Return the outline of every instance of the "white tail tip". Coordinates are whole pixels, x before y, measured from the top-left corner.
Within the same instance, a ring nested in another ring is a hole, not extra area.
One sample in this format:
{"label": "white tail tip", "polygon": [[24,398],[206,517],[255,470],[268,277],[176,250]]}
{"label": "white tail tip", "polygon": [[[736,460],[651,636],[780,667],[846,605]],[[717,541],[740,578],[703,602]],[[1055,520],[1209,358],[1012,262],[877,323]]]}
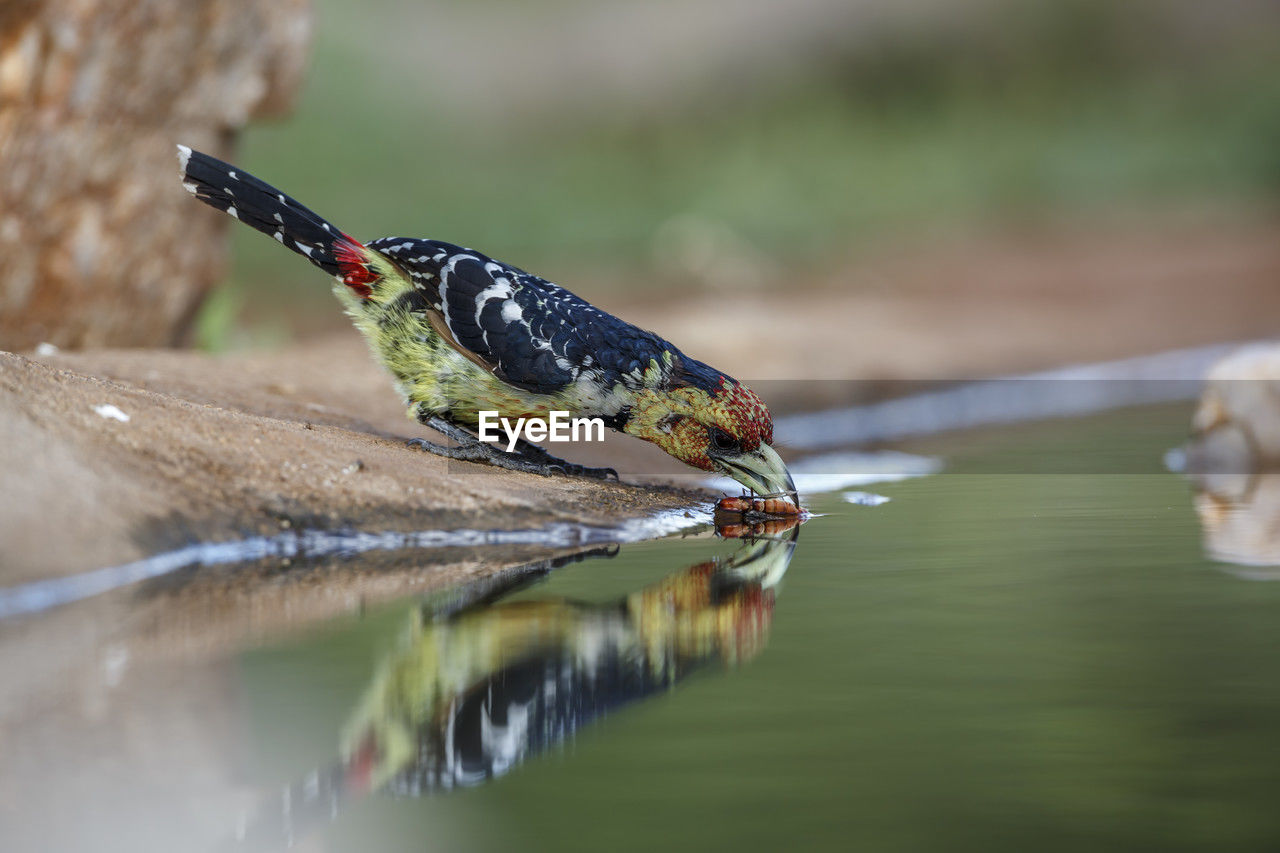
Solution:
{"label": "white tail tip", "polygon": [[177,144],[177,154],[183,174],[185,175],[188,163],[193,150],[189,147],[181,144]]}

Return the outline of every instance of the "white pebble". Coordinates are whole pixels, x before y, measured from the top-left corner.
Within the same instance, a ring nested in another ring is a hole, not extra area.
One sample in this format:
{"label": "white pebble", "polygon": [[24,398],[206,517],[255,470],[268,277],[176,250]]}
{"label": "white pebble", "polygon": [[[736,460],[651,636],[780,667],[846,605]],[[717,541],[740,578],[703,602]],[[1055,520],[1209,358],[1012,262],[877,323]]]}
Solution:
{"label": "white pebble", "polygon": [[131,417],[113,404],[94,405],[93,409],[98,415],[104,418],[116,420],[122,422],[129,422]]}

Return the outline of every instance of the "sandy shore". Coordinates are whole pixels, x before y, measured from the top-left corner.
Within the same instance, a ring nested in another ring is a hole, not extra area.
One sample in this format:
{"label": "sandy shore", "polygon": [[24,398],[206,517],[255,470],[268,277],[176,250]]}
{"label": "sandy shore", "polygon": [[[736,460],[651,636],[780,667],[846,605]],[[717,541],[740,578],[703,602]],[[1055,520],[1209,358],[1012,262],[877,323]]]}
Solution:
{"label": "sandy shore", "polygon": [[[219,540],[302,528],[388,530],[531,528],[560,520],[599,524],[687,504],[699,495],[678,488],[519,474],[480,465],[449,461],[405,446],[405,440],[425,431],[405,417],[389,384],[353,334],[284,352],[218,358],[180,351],[89,352],[32,359],[0,353],[0,459],[7,481],[0,527],[5,555],[0,583],[11,584],[121,563],[198,540]],[[638,442],[629,439],[590,449],[593,456],[615,457]]]}

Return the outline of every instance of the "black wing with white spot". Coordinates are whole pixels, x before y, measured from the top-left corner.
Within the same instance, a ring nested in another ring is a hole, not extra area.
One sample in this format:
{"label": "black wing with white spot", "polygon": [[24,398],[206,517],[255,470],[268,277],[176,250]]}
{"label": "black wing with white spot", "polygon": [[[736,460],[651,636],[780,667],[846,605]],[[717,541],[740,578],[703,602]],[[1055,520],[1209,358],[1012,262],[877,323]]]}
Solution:
{"label": "black wing with white spot", "polygon": [[598,309],[576,295],[541,278],[473,251],[440,241],[384,237],[367,244],[400,264],[420,289],[426,292],[457,344],[490,365],[498,378],[521,389],[543,393],[554,392],[576,381],[583,372],[609,386],[618,381],[634,386],[654,358],[661,364],[666,351],[683,358],[669,342]]}

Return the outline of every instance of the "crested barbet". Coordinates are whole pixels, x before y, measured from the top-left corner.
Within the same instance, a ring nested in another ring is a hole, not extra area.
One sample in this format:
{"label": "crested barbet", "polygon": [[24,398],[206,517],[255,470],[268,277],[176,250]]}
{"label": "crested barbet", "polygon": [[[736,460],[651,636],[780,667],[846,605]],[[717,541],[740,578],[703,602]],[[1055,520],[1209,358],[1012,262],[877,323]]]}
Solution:
{"label": "crested barbet", "polygon": [[452,447],[416,439],[411,443],[433,453],[542,474],[563,473],[600,477],[617,476],[611,469],[586,468],[557,459],[538,446],[520,440],[512,453],[477,438],[480,411],[495,411],[507,418],[545,418],[554,410],[582,418],[600,418],[607,426],[652,443],[682,462],[706,471],[721,471],[758,494],[795,494],[795,486],[783,461],[772,447],[772,419],[763,401],[750,389],[720,371],[687,356],[665,340],[594,307],[576,295],[541,278],[472,250],[437,240],[388,237],[361,243],[272,186],[218,159],[178,145],[183,184],[196,198],[273,237],[337,279],[333,290],[379,360],[391,373],[412,417],[456,442]]}

